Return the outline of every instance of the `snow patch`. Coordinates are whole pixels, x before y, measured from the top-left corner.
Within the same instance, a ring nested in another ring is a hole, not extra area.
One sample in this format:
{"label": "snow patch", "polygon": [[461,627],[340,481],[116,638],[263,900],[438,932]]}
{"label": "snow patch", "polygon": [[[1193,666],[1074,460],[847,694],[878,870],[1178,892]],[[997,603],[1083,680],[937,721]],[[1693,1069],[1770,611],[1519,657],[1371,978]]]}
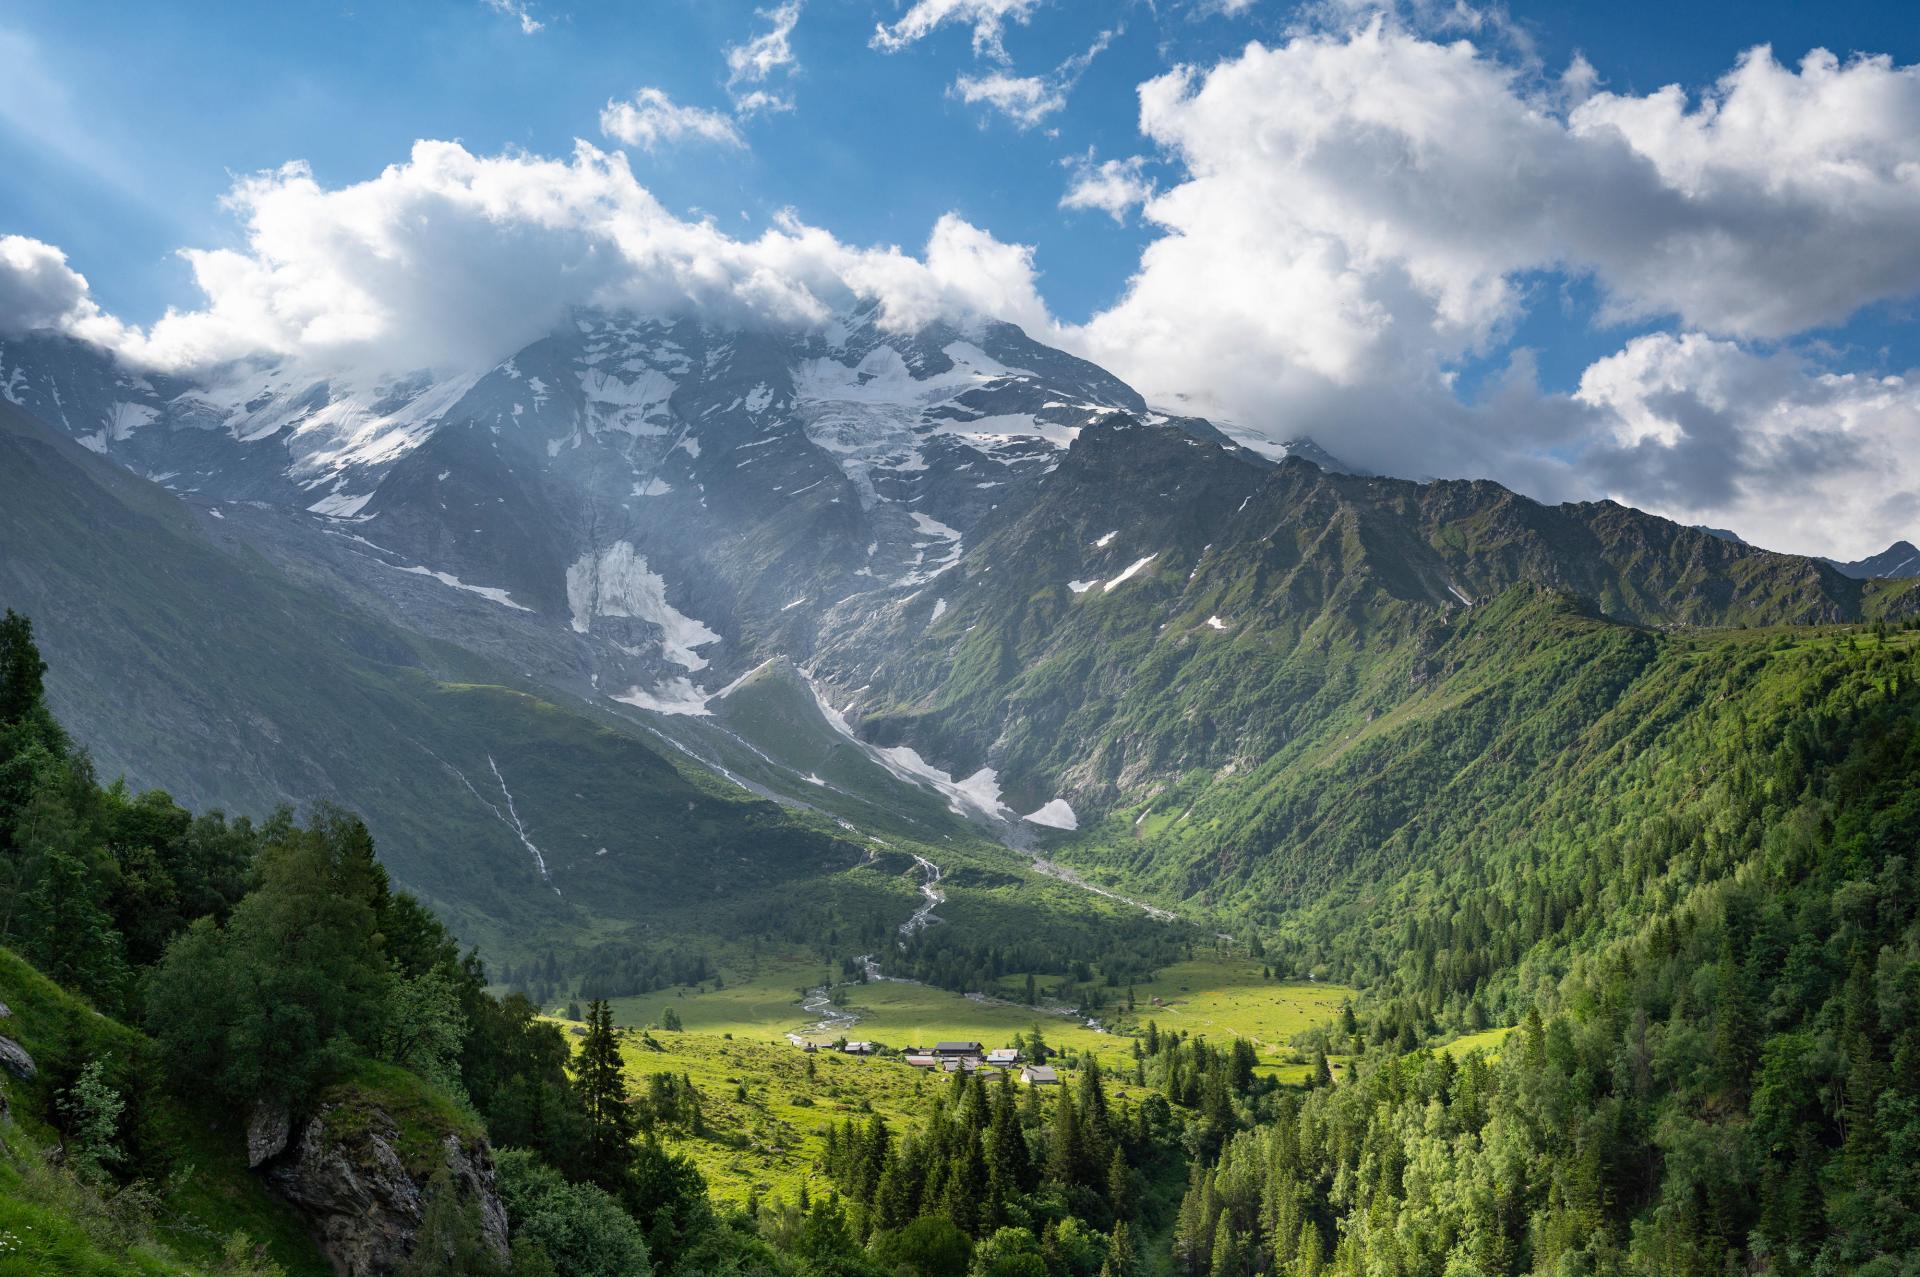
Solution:
{"label": "snow patch", "polygon": [[684,677],[677,677],[650,690],[636,685],[624,693],[611,696],[614,700],[665,715],[694,716],[709,716],[711,711],[707,707],[707,696]]}
{"label": "snow patch", "polygon": [[474,594],[514,610],[529,612],[533,610],[512,600],[507,591],[501,588],[479,586],[467,584],[451,574],[421,566],[407,566],[382,563],[393,570],[412,575],[425,576],[451,588]]}
{"label": "snow patch", "polygon": [[1208,617],[1205,623],[1211,628],[1217,631],[1224,631],[1229,628],[1228,624],[1216,615],[1213,615]]}
{"label": "snow patch", "polygon": [[147,405],[118,401],[111,404],[108,410],[105,429],[108,438],[116,442],[125,440],[138,428],[150,424],[160,416],[158,410]]}
{"label": "snow patch", "polygon": [[1037,810],[1021,818],[1030,823],[1052,828],[1072,831],[1078,828],[1077,817],[1067,800],[1055,798]]}
{"label": "snow patch", "polygon": [[1137,560],[1131,564],[1117,576],[1105,582],[1103,591],[1111,591],[1136,575],[1157,557],[1157,553],[1149,555]]}
{"label": "snow patch", "polygon": [[1111,544],[1118,534],[1118,530],[1109,531],[1101,536],[1092,543],[1095,548],[1104,548]]}
{"label": "snow patch", "polygon": [[961,816],[971,813],[1004,820],[1013,814],[1001,801],[996,770],[986,766],[960,781],[928,763],[910,746],[879,748],[860,738],[842,713],[831,706],[813,679],[803,671],[802,675],[823,716],[836,731],[860,748],[898,778],[930,787],[947,799],[950,809]]}
{"label": "snow patch", "polygon": [[345,519],[357,516],[374,494],[370,492],[359,495],[335,492],[308,506],[307,510],[325,517]]}
{"label": "snow patch", "polygon": [[1068,587],[1074,594],[1082,594],[1099,582],[1092,580],[1073,580],[1068,583]]}
{"label": "snow patch", "polygon": [[649,622],[661,628],[662,655],[692,672],[705,668],[708,662],[693,650],[721,640],[721,636],[699,621],[675,609],[666,599],[667,581],[649,569],[646,559],[630,543],[620,540],[596,555],[585,554],[567,570],[567,593],[574,631],[588,634],[593,617],[631,617]]}

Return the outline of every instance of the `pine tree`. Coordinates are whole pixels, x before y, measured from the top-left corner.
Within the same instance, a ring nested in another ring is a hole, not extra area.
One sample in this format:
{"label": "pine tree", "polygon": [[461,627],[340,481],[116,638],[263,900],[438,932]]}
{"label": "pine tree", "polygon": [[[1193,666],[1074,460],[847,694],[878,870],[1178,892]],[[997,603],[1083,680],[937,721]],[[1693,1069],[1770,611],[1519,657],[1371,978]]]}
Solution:
{"label": "pine tree", "polygon": [[1744,1105],[1749,1078],[1757,1060],[1757,1028],[1753,1019],[1745,971],[1735,959],[1729,946],[1724,949],[1716,970],[1716,1003],[1713,1037],[1715,1076],[1720,1092],[1737,1105]]}
{"label": "pine tree", "polygon": [[1209,1277],[1242,1277],[1244,1266],[1241,1259],[1241,1239],[1232,1228],[1229,1216],[1222,1211],[1217,1224],[1213,1241]]}
{"label": "pine tree", "polygon": [[594,998],[587,1008],[587,1029],[577,1066],[577,1087],[588,1124],[586,1162],[591,1177],[598,1185],[619,1196],[634,1159],[633,1143],[638,1127],[626,1096],[620,1054],[607,1001]]}
{"label": "pine tree", "polygon": [[20,723],[33,713],[42,709],[44,702],[44,677],[47,667],[33,639],[31,620],[8,609],[0,620],[0,725]]}
{"label": "pine tree", "polygon": [[1008,1196],[1031,1191],[1034,1181],[1031,1155],[1015,1108],[1012,1084],[1008,1075],[1003,1074],[1001,1083],[996,1086],[993,1099],[989,1138],[992,1157],[991,1172],[994,1182],[1001,1186]]}
{"label": "pine tree", "polygon": [[1121,1218],[1115,1223],[1109,1242],[1107,1268],[1110,1277],[1139,1277],[1141,1267],[1139,1254],[1133,1238],[1132,1229],[1127,1219]]}
{"label": "pine tree", "polygon": [[478,1202],[471,1199],[463,1202],[449,1171],[444,1166],[435,1172],[424,1195],[422,1217],[411,1253],[399,1271],[403,1277],[504,1277],[506,1266],[502,1259],[485,1241]]}
{"label": "pine tree", "polygon": [[1046,1180],[1064,1189],[1081,1182],[1082,1153],[1082,1137],[1077,1109],[1070,1091],[1062,1086],[1054,1105],[1053,1121],[1050,1125]]}
{"label": "pine tree", "polygon": [[1105,1182],[1109,1208],[1115,1217],[1123,1219],[1130,1215],[1133,1207],[1132,1175],[1123,1151],[1116,1142],[1108,1163]]}

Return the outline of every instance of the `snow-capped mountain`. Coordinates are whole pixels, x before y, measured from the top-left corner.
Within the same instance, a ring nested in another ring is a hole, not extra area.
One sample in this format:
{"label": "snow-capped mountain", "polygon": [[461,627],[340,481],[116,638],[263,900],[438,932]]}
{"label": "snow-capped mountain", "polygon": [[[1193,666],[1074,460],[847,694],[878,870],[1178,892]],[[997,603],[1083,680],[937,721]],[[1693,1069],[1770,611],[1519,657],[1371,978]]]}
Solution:
{"label": "snow-capped mountain", "polygon": [[869,310],[821,330],[742,330],[704,322],[582,311],[510,358],[488,368],[388,377],[318,374],[290,363],[252,362],[193,379],[135,375],[84,343],[44,335],[0,345],[0,393],[89,447],[202,503],[224,531],[303,571],[386,603],[412,626],[509,657],[532,676],[663,713],[699,713],[712,692],[770,650],[804,659],[823,609],[860,592],[921,587],[960,557],[968,531],[1012,490],[1049,472],[1076,437],[1116,412],[1218,440],[1205,421],[1152,416],[1139,396],[1115,377],[998,322],[888,333]]}

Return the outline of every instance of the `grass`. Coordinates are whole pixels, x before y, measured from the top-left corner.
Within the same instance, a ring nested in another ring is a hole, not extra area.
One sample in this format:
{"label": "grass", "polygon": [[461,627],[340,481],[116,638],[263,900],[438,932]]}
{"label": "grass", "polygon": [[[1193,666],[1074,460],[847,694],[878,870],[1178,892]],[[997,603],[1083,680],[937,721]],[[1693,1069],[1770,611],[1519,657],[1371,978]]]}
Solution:
{"label": "grass", "polygon": [[[1203,957],[1166,967],[1152,983],[1135,986],[1136,1010],[1112,1017],[1109,1034],[1087,1027],[1080,1019],[1018,1004],[1025,977],[1011,975],[1001,982],[1002,1001],[977,998],[907,981],[884,980],[840,985],[845,1010],[859,1017],[849,1029],[806,1035],[822,1045],[842,1036],[875,1041],[894,1048],[943,1040],[976,1040],[999,1046],[1039,1025],[1049,1044],[1095,1054],[1115,1063],[1128,1051],[1126,1034],[1143,1031],[1150,1018],[1167,1031],[1183,1031],[1216,1039],[1243,1036],[1260,1048],[1264,1064],[1296,1065],[1287,1046],[1296,1034],[1331,1020],[1356,991],[1339,985],[1282,983],[1263,977],[1259,960]],[[826,965],[798,950],[743,961],[725,974],[723,986],[673,989],[612,1000],[616,1025],[657,1028],[671,1008],[687,1033],[723,1035],[790,1048],[784,1038],[816,1018],[800,1007],[800,989],[818,987],[829,977]]]}
{"label": "grass", "polygon": [[[798,953],[765,956],[727,974],[724,987],[663,992],[615,1001],[617,1023],[654,1026],[671,1006],[685,1029],[628,1033],[622,1043],[630,1085],[644,1093],[650,1073],[684,1076],[698,1092],[705,1135],[678,1128],[662,1132],[667,1143],[697,1165],[717,1197],[729,1201],[795,1199],[803,1183],[815,1195],[829,1187],[815,1169],[829,1127],[877,1112],[898,1132],[916,1120],[933,1088],[951,1085],[947,1076],[925,1073],[891,1057],[853,1058],[825,1048],[810,1057],[784,1038],[811,1017],[798,1005],[801,986],[817,987],[827,975],[821,963]],[[1101,1059],[1111,1096],[1138,1101],[1145,1093],[1115,1079],[1112,1068],[1131,1065],[1132,1036],[1152,1017],[1163,1030],[1183,1030],[1215,1040],[1245,1036],[1261,1050],[1261,1072],[1297,1085],[1309,1070],[1286,1045],[1294,1034],[1330,1022],[1353,991],[1339,986],[1282,984],[1262,977],[1259,961],[1205,957],[1173,965],[1151,984],[1135,986],[1139,1009],[1108,1034],[1030,1007],[986,1001],[900,980],[845,984],[846,1008],[860,1017],[843,1035],[898,1047],[958,1039],[1000,1046],[1038,1025],[1050,1046]],[[1007,980],[1008,991],[1024,986],[1024,976]]]}
{"label": "grass", "polygon": [[[190,1111],[160,1087],[152,1045],[145,1036],[102,1015],[46,978],[11,950],[0,949],[0,996],[13,1014],[0,1022],[0,1032],[24,1045],[40,1067],[40,1077],[30,1083],[5,1079],[15,1125],[4,1132],[5,1155],[0,1157],[0,1242],[0,1277],[15,1273],[130,1273],[203,1271],[218,1258],[224,1238],[243,1232],[293,1277],[323,1277],[331,1272],[296,1213],[246,1170],[244,1138],[228,1119]],[[60,1138],[46,1122],[60,1080],[95,1058],[107,1062],[110,1081],[128,1097],[140,1147],[166,1150],[163,1156],[128,1170],[152,1181],[161,1224],[155,1231],[113,1216],[93,1193],[37,1164]]]}
{"label": "grass", "polygon": [[[622,1045],[627,1075],[634,1090],[645,1092],[649,1074],[666,1073],[689,1080],[698,1094],[706,1134],[698,1137],[682,1129],[661,1132],[666,1143],[698,1166],[716,1199],[740,1204],[755,1196],[763,1200],[796,1200],[802,1185],[815,1196],[832,1187],[816,1168],[825,1148],[827,1130],[851,1119],[863,1123],[877,1112],[898,1135],[912,1125],[936,1090],[952,1085],[950,1076],[916,1069],[895,1057],[852,1057],[827,1049],[810,1056],[790,1045],[693,1032],[630,1035]],[[1108,1076],[1104,1081],[1110,1098],[1136,1103],[1147,1093]],[[811,1059],[815,1076],[806,1076]]]}
{"label": "grass", "polygon": [[440,1089],[401,1067],[369,1060],[361,1062],[351,1076],[326,1088],[319,1097],[319,1108],[337,1105],[325,1117],[326,1141],[331,1148],[359,1141],[386,1128],[388,1121],[395,1134],[395,1150],[409,1173],[423,1179],[442,1163],[442,1142],[449,1133],[468,1143],[485,1137],[480,1121]]}
{"label": "grass", "polygon": [[1490,1056],[1497,1056],[1506,1037],[1513,1031],[1513,1027],[1498,1027],[1460,1036],[1438,1048],[1458,1059],[1477,1049],[1485,1052]]}
{"label": "grass", "polygon": [[806,1018],[800,1007],[799,990],[820,985],[830,976],[828,965],[813,956],[796,949],[760,957],[738,958],[724,963],[724,986],[716,988],[710,983],[693,988],[673,988],[609,1000],[616,1024],[636,1027],[659,1026],[666,1010],[673,1009],[686,1031],[766,1040],[781,1039],[786,1032],[799,1027]]}
{"label": "grass", "polygon": [[1135,1010],[1115,1024],[1120,1029],[1141,1029],[1150,1019],[1167,1031],[1184,1031],[1216,1040],[1242,1036],[1259,1048],[1265,1062],[1282,1053],[1298,1033],[1333,1020],[1342,1003],[1356,998],[1356,990],[1335,984],[1279,982],[1263,975],[1263,965],[1258,959],[1205,957],[1177,963],[1160,970],[1152,982],[1134,986]]}

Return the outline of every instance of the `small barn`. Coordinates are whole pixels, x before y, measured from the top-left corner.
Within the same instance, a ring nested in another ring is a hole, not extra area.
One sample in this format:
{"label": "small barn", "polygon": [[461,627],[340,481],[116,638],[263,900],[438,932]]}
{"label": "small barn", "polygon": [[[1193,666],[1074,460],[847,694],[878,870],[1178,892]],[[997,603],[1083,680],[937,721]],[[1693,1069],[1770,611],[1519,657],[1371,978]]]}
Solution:
{"label": "small barn", "polygon": [[1060,1081],[1057,1071],[1054,1067],[1045,1065],[1029,1065],[1022,1068],[1020,1078],[1023,1083],[1031,1086],[1058,1085]]}

